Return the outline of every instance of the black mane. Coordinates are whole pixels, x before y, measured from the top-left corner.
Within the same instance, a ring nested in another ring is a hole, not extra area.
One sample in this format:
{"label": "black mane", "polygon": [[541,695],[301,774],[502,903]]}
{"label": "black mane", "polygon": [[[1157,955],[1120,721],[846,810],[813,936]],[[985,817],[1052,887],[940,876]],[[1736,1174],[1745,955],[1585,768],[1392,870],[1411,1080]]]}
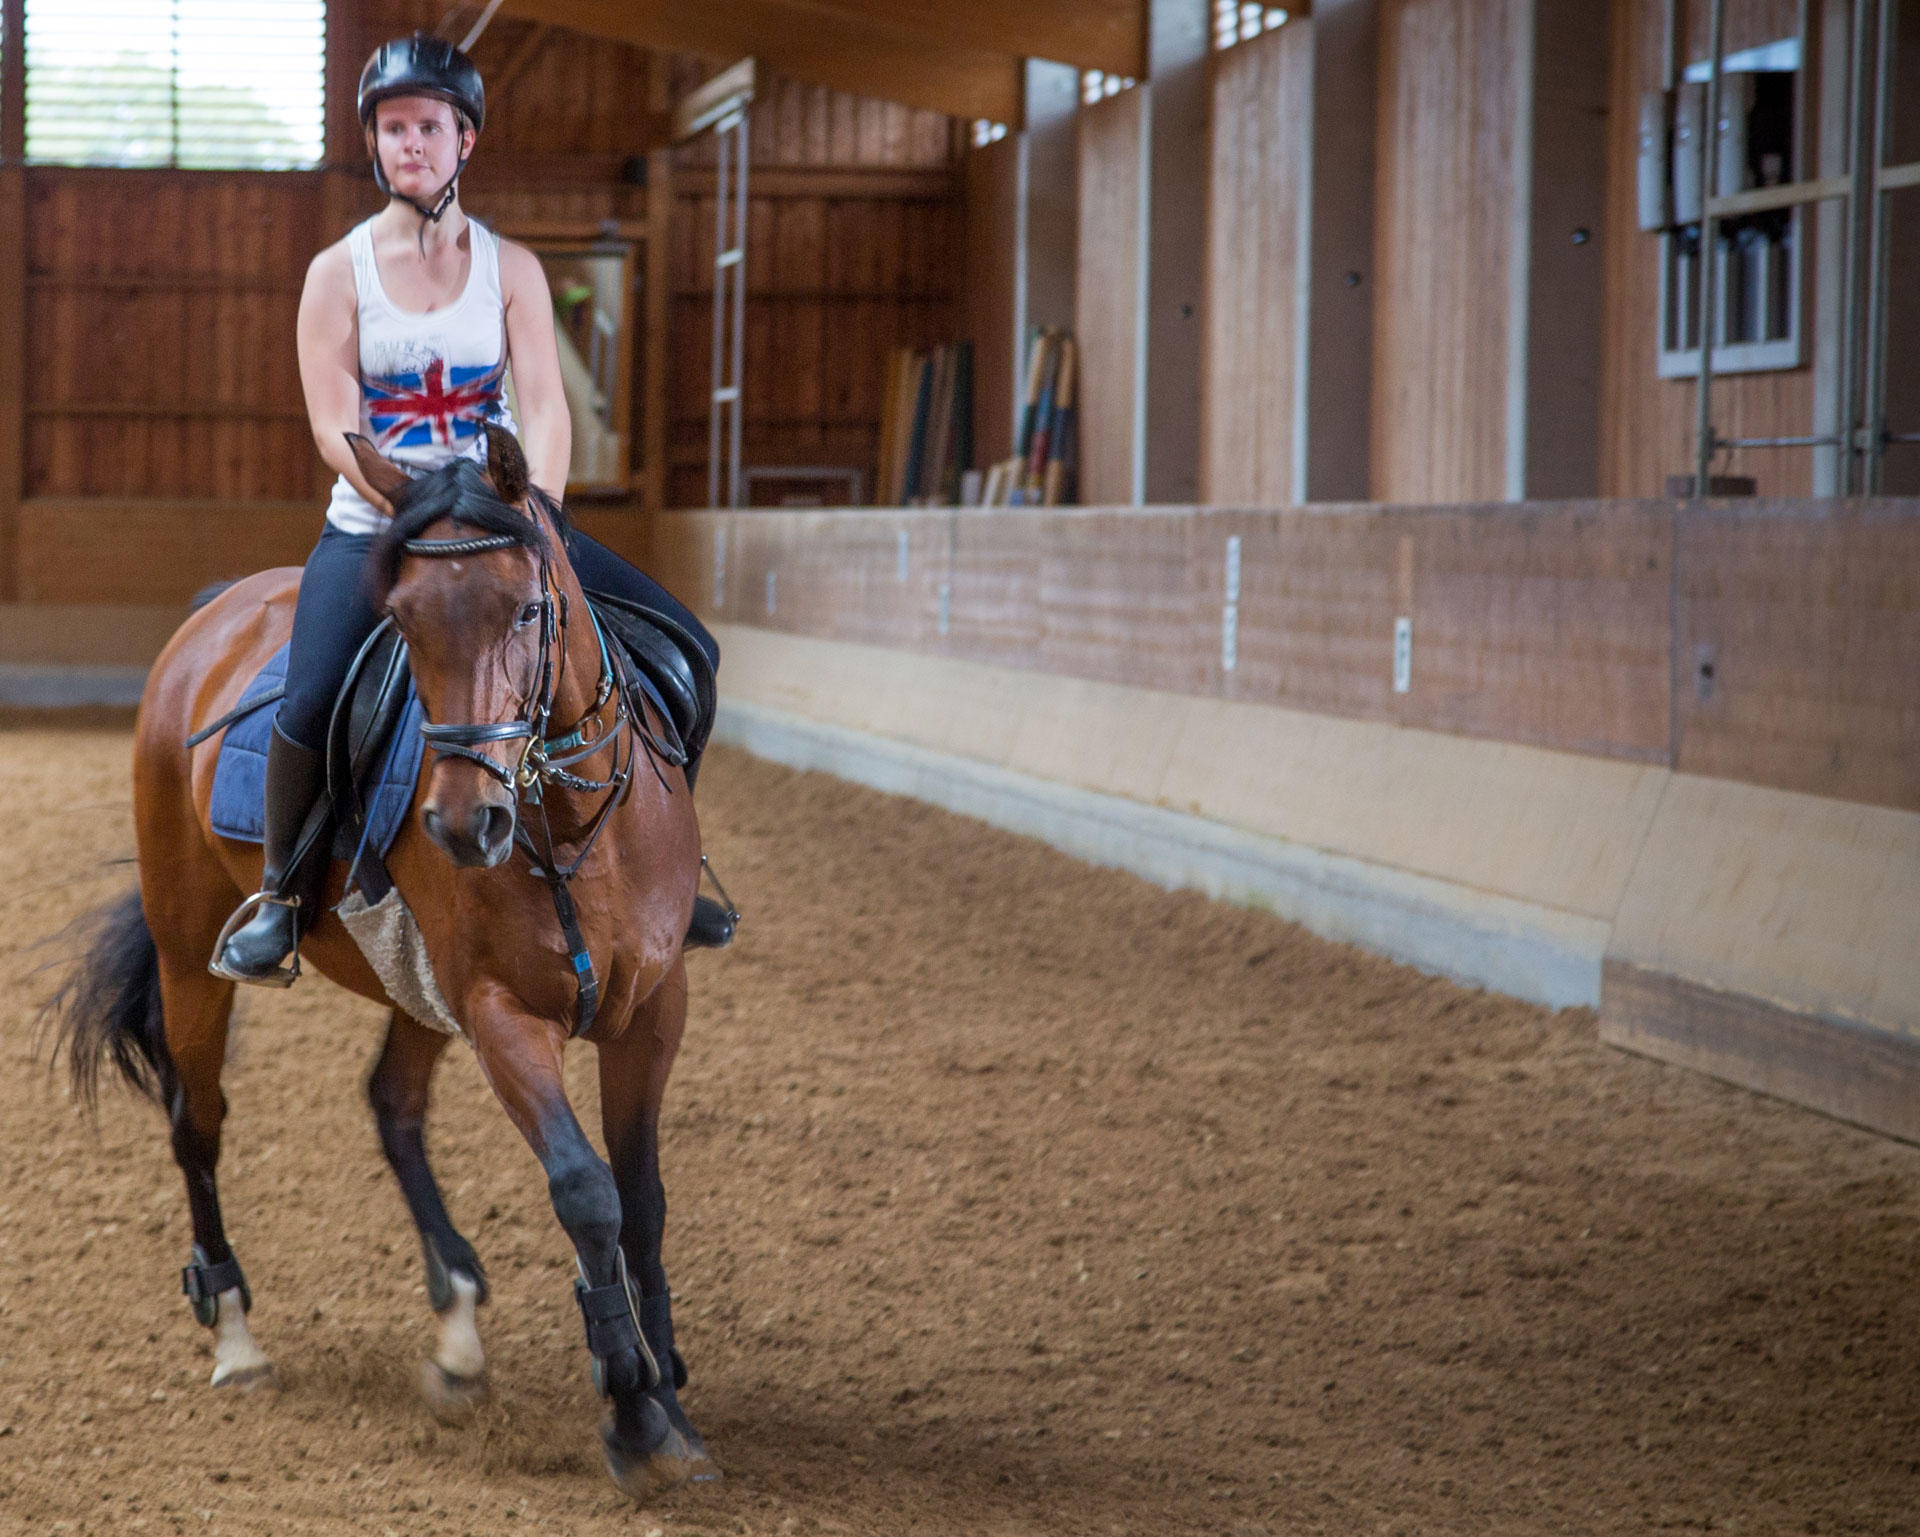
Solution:
{"label": "black mane", "polygon": [[[368,573],[378,597],[383,598],[395,582],[406,541],[420,537],[434,524],[446,518],[482,533],[503,536],[548,558],[553,554],[553,543],[541,524],[500,499],[478,465],[470,459],[458,458],[401,488],[394,496],[395,516],[375,541],[368,558]],[[564,536],[566,525],[562,507],[537,487],[529,489],[529,498]]]}

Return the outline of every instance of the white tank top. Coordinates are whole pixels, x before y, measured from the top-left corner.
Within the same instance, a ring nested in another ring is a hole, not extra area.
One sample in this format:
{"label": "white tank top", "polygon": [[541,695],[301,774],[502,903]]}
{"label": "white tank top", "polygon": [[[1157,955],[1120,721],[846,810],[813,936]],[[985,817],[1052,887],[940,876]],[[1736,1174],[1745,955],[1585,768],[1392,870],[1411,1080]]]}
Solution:
{"label": "white tank top", "polygon": [[[360,430],[384,456],[416,473],[435,468],[460,455],[484,461],[486,422],[516,430],[504,395],[507,349],[497,236],[470,218],[470,267],[465,289],[452,305],[422,315],[403,311],[392,303],[381,284],[368,221],[353,228],[347,237],[357,289]],[[334,484],[328,520],[349,533],[377,533],[387,521],[342,475]]]}

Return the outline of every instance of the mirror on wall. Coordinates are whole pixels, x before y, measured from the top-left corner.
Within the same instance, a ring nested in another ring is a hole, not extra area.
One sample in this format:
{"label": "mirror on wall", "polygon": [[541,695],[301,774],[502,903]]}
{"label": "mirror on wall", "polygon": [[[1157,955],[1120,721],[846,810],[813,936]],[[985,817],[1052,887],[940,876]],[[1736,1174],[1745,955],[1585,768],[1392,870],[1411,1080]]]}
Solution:
{"label": "mirror on wall", "polygon": [[634,322],[639,299],[635,243],[624,240],[575,241],[527,240],[543,267],[552,299],[561,375],[571,418],[572,444],[568,492],[628,493],[637,466],[632,455]]}

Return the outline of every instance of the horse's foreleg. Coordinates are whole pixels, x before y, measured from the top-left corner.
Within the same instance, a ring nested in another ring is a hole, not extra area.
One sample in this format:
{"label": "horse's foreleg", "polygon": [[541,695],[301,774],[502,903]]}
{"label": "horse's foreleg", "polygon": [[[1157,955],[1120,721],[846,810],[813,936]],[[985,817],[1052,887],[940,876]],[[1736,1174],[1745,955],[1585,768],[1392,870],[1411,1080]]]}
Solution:
{"label": "horse's foreleg", "polygon": [[598,1046],[602,1126],[623,1209],[621,1245],[640,1294],[640,1323],[651,1353],[661,1368],[661,1380],[652,1391],[685,1444],[686,1478],[697,1483],[718,1482],[720,1475],[678,1400],[677,1390],[686,1384],[686,1369],[674,1343],[670,1291],[661,1255],[667,1203],[659,1163],[659,1121],[667,1080],[684,1030],[687,1002],[684,962],[664,978],[622,1034]]}
{"label": "horse's foreleg", "polygon": [[472,1030],[477,1058],[492,1088],[546,1170],[554,1213],[575,1247],[580,1273],[575,1295],[583,1317],[597,1387],[614,1411],[601,1432],[610,1472],[622,1490],[639,1501],[685,1480],[684,1441],[653,1394],[663,1368],[650,1353],[640,1327],[638,1287],[631,1282],[620,1246],[621,1204],[615,1176],[593,1148],[566,1098],[562,1076],[563,1028],[505,1007],[483,1007],[473,1012]]}
{"label": "horse's foreleg", "polygon": [[476,1325],[476,1308],[487,1299],[486,1277],[471,1245],[454,1227],[427,1158],[424,1135],[431,1075],[449,1038],[396,1010],[391,1016],[384,1047],[366,1085],[385,1155],[393,1170],[421,1238],[430,1304],[441,1319],[437,1348],[422,1367],[421,1389],[436,1417],[452,1423],[467,1419],[485,1395],[484,1355]]}
{"label": "horse's foreleg", "polygon": [[215,1364],[211,1384],[246,1389],[272,1382],[273,1364],[254,1342],[246,1320],[252,1297],[224,1231],[216,1178],[226,1104],[220,1085],[234,988],[197,966],[172,962],[163,954],[159,962],[165,1039],[173,1073],[169,1109],[173,1153],[184,1178],[194,1234],[193,1260],[183,1273],[184,1287],[197,1319],[214,1331]]}

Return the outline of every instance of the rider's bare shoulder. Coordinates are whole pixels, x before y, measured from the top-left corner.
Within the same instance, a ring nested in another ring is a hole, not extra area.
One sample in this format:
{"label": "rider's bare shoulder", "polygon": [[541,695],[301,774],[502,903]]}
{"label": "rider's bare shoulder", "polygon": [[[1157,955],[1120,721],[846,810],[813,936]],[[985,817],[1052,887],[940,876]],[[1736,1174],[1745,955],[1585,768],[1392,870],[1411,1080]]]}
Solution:
{"label": "rider's bare shoulder", "polygon": [[503,237],[498,240],[499,264],[503,289],[510,297],[516,292],[522,291],[544,297],[547,289],[545,276],[538,257],[524,245]]}
{"label": "rider's bare shoulder", "polygon": [[357,301],[352,257],[347,240],[343,238],[320,251],[310,262],[305,281],[304,294],[307,299],[325,302],[342,301],[351,306]]}

